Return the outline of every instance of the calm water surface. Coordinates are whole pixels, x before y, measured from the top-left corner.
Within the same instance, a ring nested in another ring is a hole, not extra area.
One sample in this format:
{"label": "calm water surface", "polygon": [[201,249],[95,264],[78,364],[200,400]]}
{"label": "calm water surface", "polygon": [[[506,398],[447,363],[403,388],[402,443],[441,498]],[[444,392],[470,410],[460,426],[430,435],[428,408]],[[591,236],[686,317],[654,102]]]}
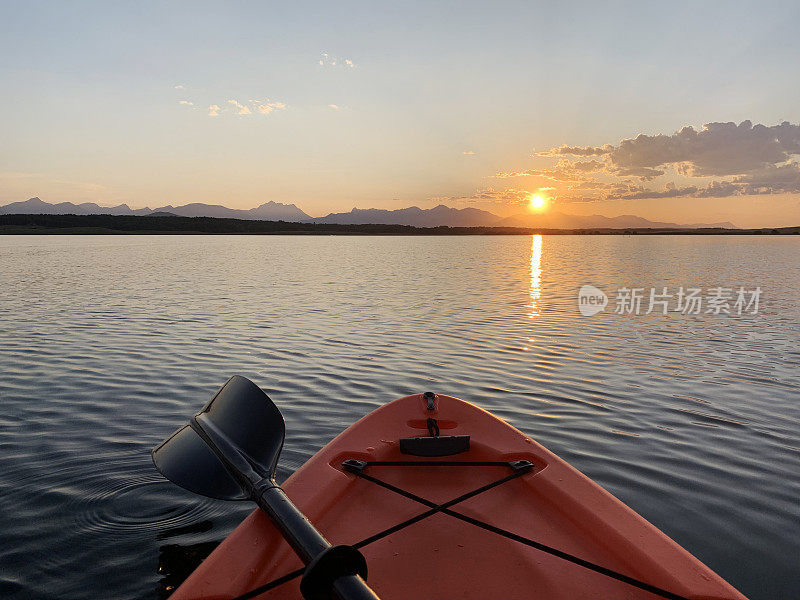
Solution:
{"label": "calm water surface", "polygon": [[[151,236],[48,237],[0,237],[0,596],[7,598],[156,598],[166,596],[173,585],[244,517],[250,508],[197,497],[164,481],[151,465],[148,451],[197,410],[232,373],[248,376],[269,392],[286,416],[288,433],[280,471],[284,478],[355,419],[395,397],[430,389],[470,400],[508,420],[603,485],[755,600],[800,598],[800,238],[756,237],[215,237]],[[612,307],[593,317],[580,316],[576,306],[577,288],[590,283],[611,293],[621,287],[762,287],[761,307],[757,315],[615,315]]]}

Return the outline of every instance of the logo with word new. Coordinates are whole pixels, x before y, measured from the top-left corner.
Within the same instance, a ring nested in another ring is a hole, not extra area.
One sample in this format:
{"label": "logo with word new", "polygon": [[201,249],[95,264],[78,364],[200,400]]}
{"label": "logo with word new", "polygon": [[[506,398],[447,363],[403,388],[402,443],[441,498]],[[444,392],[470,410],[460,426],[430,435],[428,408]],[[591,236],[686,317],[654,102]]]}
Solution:
{"label": "logo with word new", "polygon": [[585,285],[580,288],[578,295],[578,308],[582,316],[592,316],[604,310],[608,303],[608,296],[600,289],[591,285]]}

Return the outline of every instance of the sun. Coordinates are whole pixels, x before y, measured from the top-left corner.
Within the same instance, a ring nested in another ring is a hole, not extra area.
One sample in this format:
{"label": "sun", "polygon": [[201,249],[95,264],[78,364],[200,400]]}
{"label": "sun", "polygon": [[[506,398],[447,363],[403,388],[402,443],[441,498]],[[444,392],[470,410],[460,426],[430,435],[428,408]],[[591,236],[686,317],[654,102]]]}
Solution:
{"label": "sun", "polygon": [[545,208],[547,203],[544,197],[537,194],[533,194],[529,199],[529,206],[531,210],[541,211]]}

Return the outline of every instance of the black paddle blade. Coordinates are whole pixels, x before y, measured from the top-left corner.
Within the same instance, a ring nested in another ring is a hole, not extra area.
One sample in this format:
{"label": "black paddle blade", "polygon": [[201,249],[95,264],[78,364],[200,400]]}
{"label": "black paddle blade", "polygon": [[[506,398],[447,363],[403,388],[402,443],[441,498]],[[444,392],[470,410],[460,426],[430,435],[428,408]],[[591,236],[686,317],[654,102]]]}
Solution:
{"label": "black paddle blade", "polygon": [[[184,426],[153,451],[153,460],[159,471],[176,484],[197,493],[216,498],[233,500],[247,499],[250,495],[241,489],[241,476],[229,460],[223,461],[218,457],[233,450],[234,454],[241,455],[261,477],[273,478],[285,435],[285,425],[281,413],[268,396],[256,385],[244,377],[233,376],[219,391],[189,425]],[[215,441],[221,442],[224,436],[225,448],[215,447]],[[196,428],[203,429],[205,434],[201,437]]]}
{"label": "black paddle blade", "polygon": [[204,420],[208,420],[229,439],[248,460],[259,474],[268,478],[273,478],[285,436],[285,425],[283,417],[276,405],[258,386],[245,377],[233,376],[201,411]]}
{"label": "black paddle blade", "polygon": [[170,481],[192,492],[209,497],[226,500],[246,500],[248,496],[211,448],[189,425],[185,425],[152,451],[152,459],[157,469]]}

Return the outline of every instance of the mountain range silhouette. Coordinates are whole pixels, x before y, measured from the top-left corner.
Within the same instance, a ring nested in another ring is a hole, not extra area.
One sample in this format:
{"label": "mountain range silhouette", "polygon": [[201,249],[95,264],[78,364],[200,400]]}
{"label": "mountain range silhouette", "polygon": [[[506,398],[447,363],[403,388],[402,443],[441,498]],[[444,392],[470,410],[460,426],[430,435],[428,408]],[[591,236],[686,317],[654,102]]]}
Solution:
{"label": "mountain range silhouette", "polygon": [[394,210],[353,208],[350,212],[332,213],[322,217],[312,217],[293,204],[284,204],[271,201],[250,209],[234,209],[219,205],[192,203],[179,206],[166,205],[153,209],[148,208],[132,209],[126,203],[107,208],[94,203],[48,203],[36,197],[25,201],[11,203],[0,207],[0,214],[64,214],[87,215],[93,214],[159,216],[208,217],[276,221],[345,224],[370,224],[409,225],[419,227],[449,226],[454,227],[525,227],[559,229],[623,228],[701,228],[712,227],[730,229],[737,228],[732,222],[677,224],[669,222],[657,222],[633,215],[622,215],[614,217],[599,215],[575,215],[559,212],[531,213],[526,211],[506,218],[487,211],[470,207],[458,209],[442,205],[429,209],[423,209],[415,206]]}

